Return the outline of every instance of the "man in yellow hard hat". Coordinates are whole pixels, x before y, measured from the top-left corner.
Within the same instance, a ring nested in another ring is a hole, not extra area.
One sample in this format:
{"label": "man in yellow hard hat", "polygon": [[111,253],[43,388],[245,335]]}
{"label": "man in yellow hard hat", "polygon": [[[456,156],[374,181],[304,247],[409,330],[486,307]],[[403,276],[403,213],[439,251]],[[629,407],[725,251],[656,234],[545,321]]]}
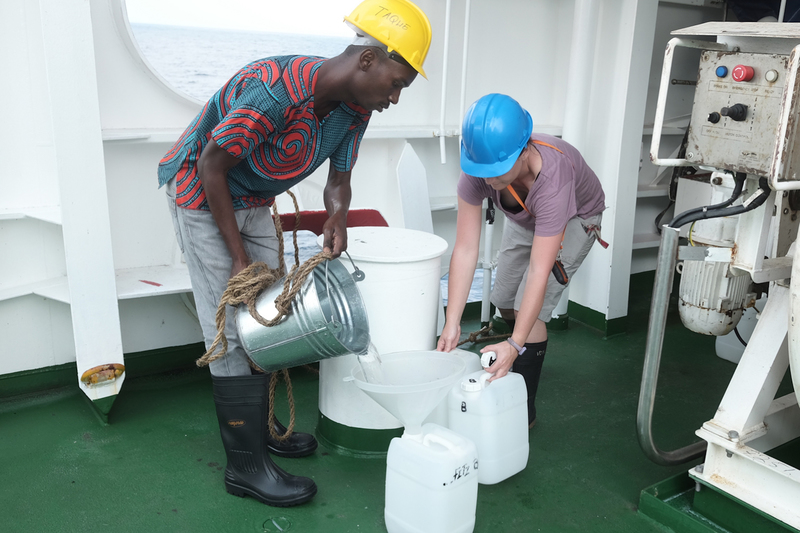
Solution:
{"label": "man in yellow hard hat", "polygon": [[[409,0],[365,0],[344,20],[357,32],[353,44],[337,57],[280,56],[254,61],[240,70],[213,96],[158,165],[159,186],[165,186],[179,245],[184,252],[207,349],[216,336],[215,313],[229,278],[257,260],[276,268],[281,260],[270,209],[275,196],[312,174],[326,159],[331,161],[323,199],[329,216],[323,228],[325,250],[338,257],[347,245],[346,221],[351,197],[350,178],[372,111],[381,112],[398,102],[401,91],[412,83],[422,68],[431,40],[431,25],[423,12]],[[268,505],[289,506],[309,501],[318,490],[312,479],[290,475],[271,462],[270,453],[289,458],[312,454],[318,445],[311,434],[293,433],[285,442],[272,438],[266,423],[268,375],[253,374],[234,327],[233,309],[228,307],[227,326],[228,354],[210,364],[217,414],[228,463],[225,472],[226,491],[239,496],[249,495]],[[276,421],[275,429],[280,436],[287,430]]]}

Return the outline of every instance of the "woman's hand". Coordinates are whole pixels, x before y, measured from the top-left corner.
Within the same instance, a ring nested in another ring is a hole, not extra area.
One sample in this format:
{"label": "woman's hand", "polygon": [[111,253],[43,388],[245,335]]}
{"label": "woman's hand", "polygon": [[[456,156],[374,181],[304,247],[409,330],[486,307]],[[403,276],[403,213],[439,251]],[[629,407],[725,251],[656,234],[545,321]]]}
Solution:
{"label": "woman's hand", "polygon": [[437,347],[438,351],[448,352],[457,347],[461,333],[461,329],[459,323],[451,324],[451,322],[446,322],[438,342]]}
{"label": "woman's hand", "polygon": [[504,341],[497,344],[487,346],[481,349],[481,354],[492,351],[496,353],[496,359],[494,363],[484,370],[494,375],[488,381],[490,382],[494,380],[505,376],[510,371],[513,364],[518,356],[518,351],[509,343]]}

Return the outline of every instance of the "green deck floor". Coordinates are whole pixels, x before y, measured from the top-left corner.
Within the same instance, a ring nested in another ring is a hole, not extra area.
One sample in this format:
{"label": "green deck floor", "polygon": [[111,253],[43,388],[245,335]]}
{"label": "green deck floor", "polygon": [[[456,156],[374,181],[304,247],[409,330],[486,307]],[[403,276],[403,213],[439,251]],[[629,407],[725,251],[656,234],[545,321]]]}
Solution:
{"label": "green deck floor", "polygon": [[[143,377],[129,376],[110,414],[110,424],[102,425],[77,387],[0,400],[0,531],[19,532],[103,531],[170,532],[251,532],[280,531],[271,525],[274,517],[286,532],[382,532],[385,459],[356,459],[339,456],[321,446],[311,458],[276,460],[290,472],[313,477],[320,489],[311,503],[289,509],[271,508],[252,499],[229,496],[223,488],[224,457],[212,401],[210,379],[206,370],[187,369]],[[640,450],[636,436],[635,420],[644,351],[652,276],[633,276],[627,334],[605,339],[586,327],[571,322],[569,330],[552,332],[539,394],[537,424],[530,434],[530,459],[525,471],[495,486],[479,486],[476,532],[652,532],[669,531],[636,511],[641,489],[686,470],[690,466],[662,467],[649,462]],[[673,313],[668,326],[655,417],[655,438],[661,449],[674,449],[695,440],[694,430],[712,416],[735,366],[713,355],[713,338],[687,333]],[[299,428],[312,431],[317,418],[317,376],[300,367],[292,370]],[[478,328],[477,320],[463,324],[465,333]]]}

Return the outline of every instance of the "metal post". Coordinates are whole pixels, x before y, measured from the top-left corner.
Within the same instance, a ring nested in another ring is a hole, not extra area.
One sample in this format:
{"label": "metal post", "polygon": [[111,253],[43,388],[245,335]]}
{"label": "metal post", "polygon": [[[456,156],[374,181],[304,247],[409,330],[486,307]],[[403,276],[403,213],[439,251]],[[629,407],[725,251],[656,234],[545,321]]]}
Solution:
{"label": "metal post", "polygon": [[491,319],[490,312],[490,298],[493,266],[492,260],[493,235],[495,212],[493,205],[492,199],[488,197],[485,223],[484,244],[484,257],[482,265],[483,271],[483,286],[481,312],[481,327],[488,325]]}
{"label": "metal post", "polygon": [[666,452],[659,449],[654,442],[652,431],[652,420],[660,362],[670,296],[677,256],[679,229],[666,226],[662,228],[661,238],[650,312],[645,356],[637,416],[637,432],[640,445],[646,456],[654,462],[661,465],[675,465],[684,463],[700,456],[704,453],[707,444],[704,440],[673,451]]}

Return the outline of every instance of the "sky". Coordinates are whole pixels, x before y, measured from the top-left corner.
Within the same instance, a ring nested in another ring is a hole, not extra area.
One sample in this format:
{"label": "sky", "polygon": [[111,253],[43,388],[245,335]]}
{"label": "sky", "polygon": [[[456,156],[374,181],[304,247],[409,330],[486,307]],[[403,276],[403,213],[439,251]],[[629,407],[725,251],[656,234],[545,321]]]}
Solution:
{"label": "sky", "polygon": [[173,25],[180,26],[194,26],[257,31],[323,35],[350,37],[353,33],[343,22],[344,16],[350,13],[361,0],[125,0],[130,22]]}

